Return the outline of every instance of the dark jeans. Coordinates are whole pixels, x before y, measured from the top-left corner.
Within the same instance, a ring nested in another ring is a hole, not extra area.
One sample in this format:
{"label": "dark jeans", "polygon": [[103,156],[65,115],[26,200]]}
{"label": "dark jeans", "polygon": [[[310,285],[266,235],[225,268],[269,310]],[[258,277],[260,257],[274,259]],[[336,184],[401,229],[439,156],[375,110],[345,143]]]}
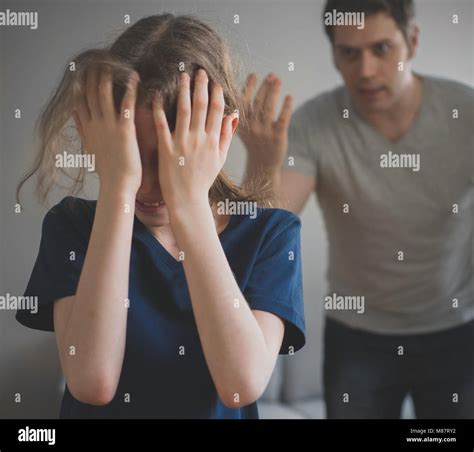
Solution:
{"label": "dark jeans", "polygon": [[[324,337],[324,373],[325,399],[328,418],[399,418],[403,400],[407,394],[411,394],[415,407],[416,417],[420,419],[437,418],[474,418],[474,320],[460,327],[433,333],[410,335],[387,335],[371,333],[347,327],[339,322],[326,318]],[[399,355],[399,346],[403,346],[403,355]]]}

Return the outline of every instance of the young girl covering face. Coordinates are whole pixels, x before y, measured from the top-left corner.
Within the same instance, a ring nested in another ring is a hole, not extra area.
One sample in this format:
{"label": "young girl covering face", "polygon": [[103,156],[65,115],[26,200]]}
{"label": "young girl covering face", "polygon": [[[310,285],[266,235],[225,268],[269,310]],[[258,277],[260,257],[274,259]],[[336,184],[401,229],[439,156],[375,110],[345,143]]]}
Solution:
{"label": "young girl covering face", "polygon": [[60,418],[144,418],[258,418],[257,401],[267,385],[279,353],[293,353],[305,344],[300,249],[300,222],[296,216],[286,210],[259,207],[255,218],[248,215],[222,215],[217,206],[220,201],[251,202],[257,199],[233,184],[221,171],[238,121],[239,98],[234,87],[227,50],[218,35],[203,22],[187,16],[176,17],[169,14],[144,18],[124,32],[109,49],[84,52],[76,58],[78,69],[73,75],[67,74],[41,118],[40,128],[42,144],[36,168],[40,170],[40,192],[46,180],[51,181],[46,163],[49,154],[60,151],[60,130],[72,115],[86,153],[94,155],[100,186],[97,202],[69,196],[51,209],[44,219],[39,253],[25,295],[38,296],[39,313],[18,310],[17,319],[26,326],[55,332],[66,385]]}

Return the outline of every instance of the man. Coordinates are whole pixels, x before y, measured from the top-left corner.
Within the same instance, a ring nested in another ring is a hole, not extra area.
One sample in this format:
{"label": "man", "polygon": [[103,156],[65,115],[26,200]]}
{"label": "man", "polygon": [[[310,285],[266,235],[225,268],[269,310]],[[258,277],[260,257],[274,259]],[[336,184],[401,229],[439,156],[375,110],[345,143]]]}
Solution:
{"label": "man", "polygon": [[[331,43],[334,61],[345,85],[305,102],[291,117],[291,98],[287,96],[277,120],[275,112],[282,82],[272,74],[262,83],[252,103],[254,115],[251,125],[240,133],[248,152],[246,180],[263,175],[269,179],[287,208],[299,214],[310,195],[315,190],[327,227],[329,243],[328,295],[325,299],[326,321],[324,340],[324,378],[327,415],[331,418],[398,418],[405,395],[412,394],[417,418],[474,418],[474,363],[472,351],[474,340],[474,288],[472,266],[473,204],[472,130],[473,88],[455,82],[414,73],[410,67],[417,48],[419,31],[414,22],[413,0],[327,0],[325,13],[364,13],[364,25],[331,23],[330,16],[325,25]],[[257,78],[251,73],[243,90],[248,102],[252,101]]]}

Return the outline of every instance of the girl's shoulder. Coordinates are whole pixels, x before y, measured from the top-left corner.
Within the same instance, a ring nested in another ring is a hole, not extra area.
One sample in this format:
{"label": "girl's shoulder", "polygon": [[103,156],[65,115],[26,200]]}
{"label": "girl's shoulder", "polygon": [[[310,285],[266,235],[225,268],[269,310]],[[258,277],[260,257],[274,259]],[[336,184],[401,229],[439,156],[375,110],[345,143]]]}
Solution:
{"label": "girl's shoulder", "polygon": [[293,226],[293,227],[300,228],[301,226],[301,221],[299,217],[291,211],[280,208],[267,208],[259,207],[257,209],[257,213],[256,217],[260,219],[260,222],[268,228],[283,230]]}
{"label": "girl's shoulder", "polygon": [[277,236],[282,233],[291,234],[299,234],[301,226],[301,220],[297,215],[290,211],[279,208],[270,208],[259,207],[244,213],[233,214],[231,218],[232,229],[245,236],[251,235],[268,238]]}
{"label": "girl's shoulder", "polygon": [[280,222],[291,222],[289,223],[295,222],[301,224],[300,217],[294,213],[288,210],[280,208],[271,208],[259,207],[255,210],[257,210],[257,215],[269,221]]}
{"label": "girl's shoulder", "polygon": [[79,232],[88,234],[91,230],[95,213],[96,201],[70,196],[66,196],[59,202],[49,209],[44,218],[43,223],[43,229],[53,230],[54,231],[65,232],[69,230],[74,230]]}
{"label": "girl's shoulder", "polygon": [[88,200],[83,198],[71,196],[66,196],[49,210],[48,213],[55,214],[57,213],[72,217],[79,217],[81,218],[85,215],[90,214],[94,214],[97,200]]}

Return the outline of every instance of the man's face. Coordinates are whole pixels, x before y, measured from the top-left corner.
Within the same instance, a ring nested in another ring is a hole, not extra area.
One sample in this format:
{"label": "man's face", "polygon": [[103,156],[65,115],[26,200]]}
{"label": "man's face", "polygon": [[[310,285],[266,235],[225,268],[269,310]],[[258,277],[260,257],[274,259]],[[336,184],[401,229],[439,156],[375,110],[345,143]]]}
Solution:
{"label": "man's face", "polygon": [[[368,114],[387,111],[395,105],[409,82],[411,69],[409,63],[414,54],[417,42],[417,28],[409,32],[410,48],[402,32],[391,17],[383,13],[378,13],[365,18],[365,27],[359,30],[356,26],[335,26],[333,30],[333,49],[336,66],[341,74],[352,98],[359,110]],[[403,71],[399,70],[399,63],[403,63]]]}

